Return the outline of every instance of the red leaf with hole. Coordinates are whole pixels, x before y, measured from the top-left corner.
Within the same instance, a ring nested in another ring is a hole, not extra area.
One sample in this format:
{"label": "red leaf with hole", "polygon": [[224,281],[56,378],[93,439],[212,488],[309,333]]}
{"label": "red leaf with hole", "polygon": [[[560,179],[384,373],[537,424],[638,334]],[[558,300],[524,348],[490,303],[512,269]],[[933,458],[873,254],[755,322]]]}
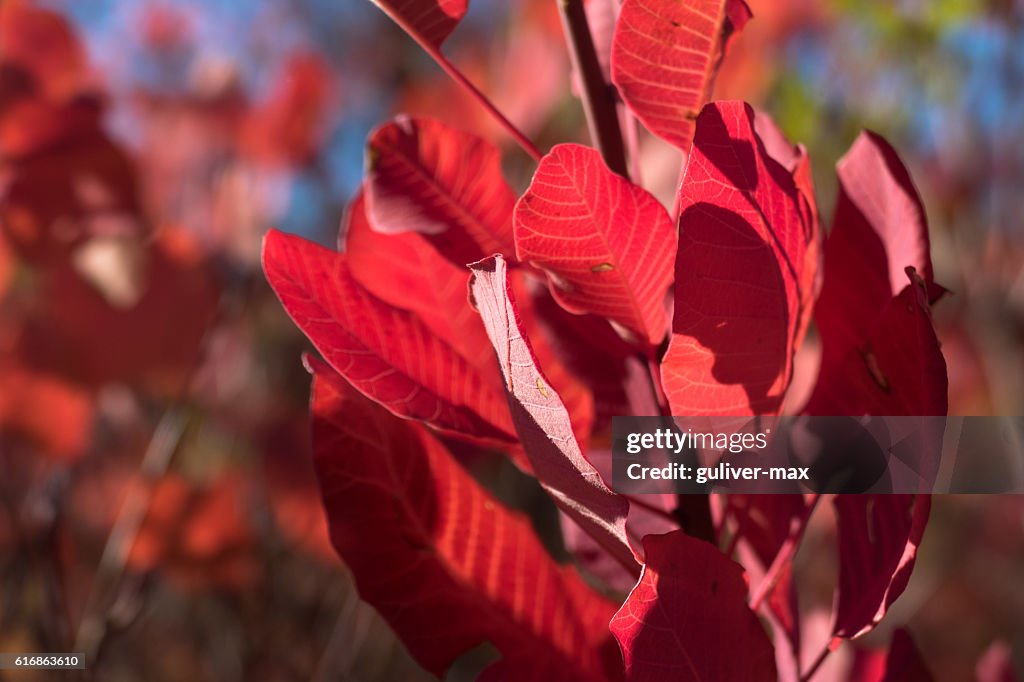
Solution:
{"label": "red leaf with hole", "polygon": [[650,193],[609,170],[596,150],[576,144],[559,144],[543,158],[527,191],[515,206],[514,223],[516,248],[519,259],[544,269],[550,275],[552,294],[568,311],[601,315],[627,328],[652,345],[663,340],[667,327],[664,299],[671,282],[674,233],[667,212]]}
{"label": "red leaf with hole", "polygon": [[742,568],[709,543],[690,537],[680,530],[664,535],[651,535],[644,539],[646,563],[640,580],[611,621],[610,627],[622,650],[628,682],[659,682],[669,679],[678,682],[701,682],[707,680],[741,680],[752,682],[777,680],[772,645],[759,620],[746,604],[747,587]]}
{"label": "red leaf with hole", "polygon": [[716,75],[731,40],[752,16],[743,0],[695,0],[687,2],[676,0],[624,0],[612,45],[612,79],[630,109],[650,131],[674,144],[685,151],[689,149],[695,120],[704,105],[710,100]]}
{"label": "red leaf with hole", "polygon": [[574,434],[569,414],[563,402],[544,375],[524,330],[503,258],[498,256],[472,265],[471,293],[475,306],[479,310],[505,380],[506,392],[516,430],[539,481],[562,509],[622,564],[632,570],[636,560],[628,541],[625,525],[630,506],[626,500],[609,489],[594,466],[585,457]]}
{"label": "red leaf with hole", "polygon": [[468,0],[371,0],[393,19],[407,33],[436,47],[440,47],[466,13],[468,6]]}
{"label": "red leaf with hole", "polygon": [[662,363],[663,384],[674,414],[692,415],[777,414],[792,376],[792,356],[809,314],[805,304],[816,260],[806,255],[816,245],[816,228],[792,173],[770,156],[756,131],[753,109],[741,102],[720,102],[708,105],[698,119],[694,144],[680,189],[679,245],[676,262],[675,303],[671,344]]}
{"label": "red leaf with hole", "polygon": [[866,633],[879,622],[893,602],[906,589],[930,513],[931,499],[929,495],[838,495],[833,499],[838,521],[839,560],[840,569],[835,609],[836,617],[833,632],[837,637],[851,638]]}
{"label": "red leaf with hole", "polygon": [[912,266],[929,288],[929,299],[934,300],[938,289],[933,282],[927,222],[920,198],[906,169],[891,146],[875,133],[863,132],[836,167],[840,185],[832,229],[825,244],[825,274],[822,289],[815,311],[815,318],[823,343],[823,365],[842,363],[850,352],[862,344],[884,308],[907,284],[905,269]]}
{"label": "red leaf with hole", "polygon": [[390,306],[367,291],[354,277],[345,256],[302,239],[271,230],[264,241],[263,264],[269,282],[294,322],[303,330],[330,365],[366,395],[385,406],[396,415],[424,422],[445,433],[506,444],[514,441],[514,430],[503,394],[414,314]]}
{"label": "red leaf with hole", "polygon": [[[559,566],[547,555],[524,517],[505,508],[460,468],[447,450],[420,425],[399,420],[360,395],[324,364],[310,359],[315,375],[312,402],[314,457],[335,548],[354,575],[360,595],[381,613],[421,665],[439,677],[465,651],[489,640],[510,664],[532,673],[520,679],[557,680],[606,680],[600,651],[609,640],[606,624],[614,607],[586,585],[572,569]],[[533,662],[546,669],[553,659],[558,673],[541,677]]]}
{"label": "red leaf with hole", "polygon": [[515,197],[502,173],[500,153],[493,144],[477,136],[450,128],[434,120],[401,116],[374,131],[368,141],[367,160],[367,213],[374,229],[391,234],[410,231],[425,235],[446,257],[461,266],[497,252],[511,256],[514,250],[511,220]]}

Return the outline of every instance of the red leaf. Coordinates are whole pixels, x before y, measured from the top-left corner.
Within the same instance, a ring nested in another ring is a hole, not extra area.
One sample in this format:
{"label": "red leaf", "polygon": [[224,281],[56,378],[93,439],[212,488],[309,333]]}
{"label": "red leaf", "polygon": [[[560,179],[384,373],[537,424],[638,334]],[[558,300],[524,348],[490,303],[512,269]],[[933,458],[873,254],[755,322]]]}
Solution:
{"label": "red leaf", "polygon": [[727,512],[737,523],[737,532],[748,542],[765,569],[770,565],[789,533],[791,522],[804,514],[806,510],[803,496],[799,494],[748,495],[743,494],[731,494],[726,497]]}
{"label": "red leaf", "polygon": [[468,6],[468,0],[371,0],[395,21],[405,31],[417,39],[421,39],[434,46],[439,47],[453,30],[465,14]]}
{"label": "red leaf", "polygon": [[558,144],[542,159],[529,188],[516,205],[513,219],[518,259],[539,266],[551,275],[551,292],[566,309],[575,313],[592,313],[609,318],[654,345],[663,340],[667,326],[664,299],[671,282],[671,253],[675,240],[669,215],[650,193],[609,170],[596,150],[576,144]]}
{"label": "red leaf", "polygon": [[840,184],[833,225],[825,245],[825,273],[823,286],[815,311],[815,320],[822,337],[824,366],[843,362],[848,353],[862,344],[884,308],[907,284],[905,269],[913,266],[929,287],[933,287],[927,223],[920,198],[906,169],[891,146],[875,133],[863,132],[836,166]]}
{"label": "red leaf", "polygon": [[559,660],[558,676],[528,676],[521,679],[603,680],[600,647],[608,641],[606,625],[613,607],[586,585],[572,569],[557,566],[537,541],[526,518],[503,507],[458,466],[446,449],[420,425],[398,420],[357,393],[322,363],[310,360],[315,374],[313,390],[313,436],[315,460],[335,548],[353,573],[361,597],[374,606],[389,623],[421,665],[440,676],[459,655],[487,640],[512,664],[531,670],[530,661]]}
{"label": "red leaf", "polygon": [[480,373],[414,315],[388,305],[368,292],[353,276],[345,256],[302,239],[271,230],[264,241],[263,262],[267,278],[293,320],[303,330],[330,365],[366,395],[388,408],[393,414],[427,423],[445,433],[504,443],[514,442],[512,423],[503,397]]}
{"label": "red leaf", "polygon": [[450,128],[434,120],[401,116],[374,131],[368,141],[367,162],[367,214],[374,229],[391,234],[408,231],[427,235],[443,254],[457,265],[463,265],[496,253],[511,256],[514,249],[511,220],[515,196],[502,175],[499,151],[493,144],[477,136]]}
{"label": "red leaf", "polygon": [[686,151],[690,145],[694,119],[711,96],[716,75],[732,37],[739,32],[751,17],[750,10],[742,0],[694,0],[686,3],[675,0],[624,0],[612,45],[612,79],[630,109],[649,130]]}
{"label": "red leaf", "polygon": [[37,88],[50,100],[56,103],[66,102],[81,89],[87,74],[87,62],[85,49],[66,19],[59,13],[38,7],[36,3],[17,0],[0,5],[0,63],[16,65],[30,73]]}
{"label": "red leaf", "polygon": [[817,207],[809,154],[802,144],[792,145],[767,113],[759,111],[755,115],[755,128],[768,153],[791,173],[802,198],[801,209],[805,215],[804,222],[812,228],[800,273],[800,286],[802,294],[801,307],[805,313],[801,318],[801,324],[794,345],[799,348],[810,322],[811,316],[807,311],[812,311],[821,286],[823,274],[819,265],[823,258],[823,239]]}
{"label": "red leaf", "polygon": [[24,368],[6,358],[0,365],[0,437],[13,433],[27,437],[39,445],[42,450],[60,460],[70,462],[81,456],[92,441],[95,410],[92,398],[87,390],[70,384],[58,377]]}
{"label": "red leaf", "polygon": [[923,281],[911,273],[911,284],[907,286],[883,308],[860,344],[822,367],[814,393],[805,409],[810,415],[917,415],[940,416],[948,413],[948,383],[946,365],[939,342],[933,327]]}
{"label": "red leaf", "polygon": [[905,589],[911,574],[930,511],[931,499],[929,495],[838,495],[833,499],[838,521],[839,562],[840,568],[835,610],[836,616],[833,632],[838,637],[851,638],[867,633],[880,621],[889,607]]}
{"label": "red leaf", "polygon": [[585,457],[574,434],[569,415],[561,399],[544,376],[524,331],[510,284],[504,259],[498,256],[472,265],[471,294],[475,305],[479,310],[505,380],[507,396],[516,430],[539,481],[562,509],[626,567],[633,568],[636,560],[627,538],[625,524],[629,509],[628,502],[608,488],[595,468]]}
{"label": "red leaf", "polygon": [[708,105],[698,119],[694,143],[680,190],[679,246],[676,263],[675,300],[672,340],[662,364],[663,381],[674,415],[777,414],[792,376],[792,360],[796,344],[808,317],[806,288],[813,279],[814,260],[806,257],[817,237],[804,197],[791,174],[768,154],[755,129],[753,109],[740,102],[720,102]]}
{"label": "red leaf", "polygon": [[[503,382],[492,354],[480,350],[489,347],[490,343],[479,315],[470,304],[467,289],[469,269],[455,265],[440,255],[422,234],[406,233],[388,235],[372,230],[366,217],[364,196],[361,192],[350,205],[344,230],[345,252],[353,276],[374,295],[387,303],[416,314],[433,332],[450,345],[480,373],[481,377],[498,392],[503,392]],[[573,415],[575,431],[583,443],[588,438],[594,419],[593,399],[588,389],[563,366],[548,343],[531,332],[539,323],[528,300],[522,311],[525,325],[535,342],[535,351],[543,360],[551,381]],[[526,284],[522,274],[517,280],[519,290],[525,293]]]}
{"label": "red leaf", "polygon": [[305,164],[313,160],[323,142],[325,117],[333,83],[329,65],[316,53],[295,53],[287,59],[266,101],[250,112],[241,129],[241,147],[243,152],[253,159],[274,165]]}
{"label": "red leaf", "polygon": [[130,567],[140,571],[162,570],[185,588],[196,589],[212,585],[222,588],[249,589],[259,575],[255,551],[256,540],[247,503],[247,483],[237,476],[226,476],[205,487],[197,487],[176,474],[161,478],[153,489],[148,511],[136,536],[126,560]]}
{"label": "red leaf", "polygon": [[108,383],[128,383],[164,395],[178,395],[201,357],[204,340],[218,312],[221,286],[209,261],[187,232],[163,228],[147,249],[131,239],[124,242],[139,249],[140,271],[137,297],[128,304],[116,303],[73,265],[59,260],[47,270],[42,290],[43,300],[31,322],[24,353],[35,364],[86,385],[99,386]]}
{"label": "red leaf", "polygon": [[909,632],[902,627],[894,631],[889,653],[887,658],[885,672],[882,682],[930,682],[934,679],[920,652],[916,646]]}
{"label": "red leaf", "polygon": [[366,215],[364,195],[360,191],[349,207],[344,234],[344,250],[352,276],[376,297],[389,304],[416,314],[426,326],[484,374],[493,374],[496,390],[501,391],[497,368],[491,355],[480,351],[489,347],[489,341],[479,316],[469,303],[467,284],[470,274],[467,268],[457,266],[441,256],[422,235],[410,232],[386,234],[372,230]]}
{"label": "red leaf", "polygon": [[66,260],[75,249],[95,236],[142,236],[150,230],[147,221],[139,219],[143,211],[138,189],[136,165],[119,147],[98,130],[82,130],[83,134],[65,144],[34,154],[11,165],[11,178],[0,204],[0,224],[13,250],[34,264]]}
{"label": "red leaf", "polygon": [[758,619],[746,604],[747,587],[741,567],[708,543],[676,531],[665,535],[651,535],[644,539],[646,563],[640,580],[611,622],[610,627],[622,650],[628,682],[659,682],[670,679],[676,682],[715,680],[775,681],[776,673],[772,644]]}

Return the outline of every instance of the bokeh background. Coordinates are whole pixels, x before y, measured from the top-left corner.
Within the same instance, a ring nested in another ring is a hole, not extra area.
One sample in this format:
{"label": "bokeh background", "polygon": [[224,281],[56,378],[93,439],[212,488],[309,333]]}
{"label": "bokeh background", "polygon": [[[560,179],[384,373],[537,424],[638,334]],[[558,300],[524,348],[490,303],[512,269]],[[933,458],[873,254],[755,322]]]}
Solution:
{"label": "bokeh background", "polygon": [[[365,137],[373,127],[399,112],[430,116],[489,137],[506,149],[506,175],[519,191],[528,183],[532,164],[414,44],[366,0],[0,0],[20,18],[0,25],[0,415],[0,651],[87,651],[93,678],[108,680],[428,680],[356,592],[327,539],[308,444],[308,379],[298,359],[307,346],[264,282],[258,261],[262,235],[273,226],[333,245],[347,203],[360,185]],[[936,280],[953,291],[933,312],[949,368],[951,415],[1024,414],[1024,4],[1016,0],[748,0],[755,16],[729,54],[715,96],[747,100],[770,112],[785,132],[810,150],[821,213],[828,220],[835,194],[834,164],[863,127],[882,133],[901,152],[923,196],[931,228]],[[973,680],[980,659],[1024,658],[1024,502],[1015,496],[938,498],[912,584],[877,633],[831,657],[821,679],[841,679],[852,660],[885,646],[893,625],[907,624],[939,680]],[[553,0],[475,0],[444,51],[542,148],[566,140],[588,141]],[[835,566],[832,519],[820,513],[797,559],[806,618],[826,637]],[[470,463],[507,500],[529,511],[554,551],[563,557],[553,510],[536,488],[497,463]],[[668,144],[639,133],[639,179],[669,206],[682,159]],[[53,679],[46,672],[12,679]]]}

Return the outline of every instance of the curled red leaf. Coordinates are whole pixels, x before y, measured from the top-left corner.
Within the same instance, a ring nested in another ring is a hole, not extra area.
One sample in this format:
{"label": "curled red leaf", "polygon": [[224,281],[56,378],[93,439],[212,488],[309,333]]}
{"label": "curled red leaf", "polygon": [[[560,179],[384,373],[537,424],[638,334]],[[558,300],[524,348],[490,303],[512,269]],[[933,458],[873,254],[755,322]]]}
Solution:
{"label": "curled red leaf", "polygon": [[513,422],[538,480],[564,512],[568,515],[621,563],[635,574],[639,568],[627,537],[625,525],[630,503],[607,487],[598,471],[585,457],[575,436],[569,415],[562,400],[544,375],[524,330],[503,258],[497,256],[472,265],[471,294],[483,321],[505,380],[505,387]]}

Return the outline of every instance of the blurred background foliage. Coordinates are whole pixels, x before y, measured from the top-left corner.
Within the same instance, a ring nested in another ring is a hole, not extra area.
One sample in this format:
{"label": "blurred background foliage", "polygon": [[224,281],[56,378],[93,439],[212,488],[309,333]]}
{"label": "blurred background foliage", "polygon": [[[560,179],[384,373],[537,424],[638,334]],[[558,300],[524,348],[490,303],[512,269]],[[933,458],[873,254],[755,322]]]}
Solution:
{"label": "blurred background foliage", "polygon": [[[263,282],[258,260],[261,237],[271,225],[334,245],[346,203],[359,188],[368,131],[397,112],[436,117],[501,143],[509,179],[522,190],[533,168],[471,100],[369,2],[353,0],[0,0],[0,7],[48,8],[54,15],[0,34],[0,221],[0,391],[0,650],[88,651],[96,680],[412,680],[424,678],[370,608],[361,603],[329,545],[311,466],[307,429],[308,379],[298,360],[306,345]],[[726,61],[715,94],[762,106],[812,157],[820,210],[827,224],[837,188],[833,168],[862,127],[880,131],[901,152],[924,198],[932,231],[936,279],[954,292],[933,311],[949,369],[951,414],[1024,414],[1024,25],[1021,0],[749,0],[755,15]],[[884,646],[893,626],[908,623],[938,680],[972,680],[980,657],[1024,654],[1024,503],[1017,497],[938,499],[912,584],[879,632],[830,659],[821,679],[842,679],[852,662]],[[472,0],[469,15],[445,46],[446,53],[541,147],[587,137],[553,0]],[[825,638],[835,569],[832,520],[821,514],[798,557],[804,611]],[[558,548],[553,510],[536,488],[489,460],[467,464],[508,500],[532,514],[540,531]],[[640,132],[641,182],[670,206],[681,159],[668,145]],[[812,351],[796,381],[810,384],[815,370]]]}

